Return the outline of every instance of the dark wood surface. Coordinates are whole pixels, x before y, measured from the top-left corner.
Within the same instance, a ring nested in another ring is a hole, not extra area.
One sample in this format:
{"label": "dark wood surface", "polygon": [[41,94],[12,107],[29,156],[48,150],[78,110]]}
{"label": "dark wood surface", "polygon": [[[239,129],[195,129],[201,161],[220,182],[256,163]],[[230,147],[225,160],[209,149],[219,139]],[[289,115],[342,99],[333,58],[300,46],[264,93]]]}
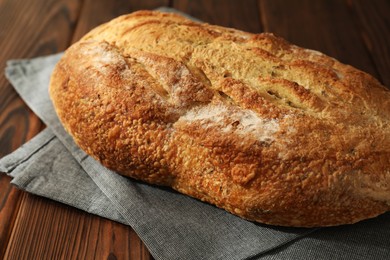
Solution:
{"label": "dark wood surface", "polygon": [[[367,72],[378,78],[386,86],[390,87],[390,1],[386,0],[257,0],[203,0],[199,1],[183,0],[149,0],[145,1],[129,0],[30,0],[0,0],[0,157],[11,152],[30,139],[45,127],[42,123],[28,108],[13,89],[3,75],[6,60],[20,58],[30,58],[62,51],[94,27],[119,15],[141,9],[152,9],[162,6],[170,6],[210,23],[232,27],[256,33],[267,31],[283,37],[293,43],[307,48],[316,49]],[[18,190],[10,184],[10,177],[0,173],[0,259],[148,259],[152,258],[144,244],[130,227],[80,211],[65,205]]]}

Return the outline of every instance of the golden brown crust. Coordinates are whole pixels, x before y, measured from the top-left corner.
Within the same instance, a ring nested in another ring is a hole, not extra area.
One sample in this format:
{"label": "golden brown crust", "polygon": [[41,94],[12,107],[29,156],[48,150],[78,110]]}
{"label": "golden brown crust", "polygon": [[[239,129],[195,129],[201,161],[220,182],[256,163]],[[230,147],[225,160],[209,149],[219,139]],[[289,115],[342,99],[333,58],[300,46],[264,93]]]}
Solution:
{"label": "golden brown crust", "polygon": [[192,22],[177,15],[148,11],[141,11],[128,15],[122,16],[93,30],[77,43],[69,48],[54,70],[51,81],[50,93],[60,120],[81,148],[108,167],[124,175],[151,183],[168,186],[183,193],[218,206],[244,218],[268,224],[290,226],[326,226],[352,223],[378,215],[390,209],[390,92],[371,76],[317,52],[300,48],[270,34],[255,35],[227,28]]}

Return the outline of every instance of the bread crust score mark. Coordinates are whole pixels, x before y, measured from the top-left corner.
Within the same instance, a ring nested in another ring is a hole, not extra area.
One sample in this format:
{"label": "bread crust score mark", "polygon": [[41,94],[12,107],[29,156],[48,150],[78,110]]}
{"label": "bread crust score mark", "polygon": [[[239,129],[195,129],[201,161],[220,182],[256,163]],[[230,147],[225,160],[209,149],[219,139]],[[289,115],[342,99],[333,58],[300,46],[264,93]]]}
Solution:
{"label": "bread crust score mark", "polygon": [[154,184],[168,186],[180,192],[215,205],[248,220],[275,225],[309,227],[348,224],[379,215],[390,210],[390,91],[369,75],[318,52],[297,47],[271,34],[252,34],[228,28],[192,22],[178,15],[147,11],[141,11],[128,15],[122,16],[96,28],[68,49],[53,72],[50,85],[50,94],[61,122],[80,147],[107,167],[123,175]]}

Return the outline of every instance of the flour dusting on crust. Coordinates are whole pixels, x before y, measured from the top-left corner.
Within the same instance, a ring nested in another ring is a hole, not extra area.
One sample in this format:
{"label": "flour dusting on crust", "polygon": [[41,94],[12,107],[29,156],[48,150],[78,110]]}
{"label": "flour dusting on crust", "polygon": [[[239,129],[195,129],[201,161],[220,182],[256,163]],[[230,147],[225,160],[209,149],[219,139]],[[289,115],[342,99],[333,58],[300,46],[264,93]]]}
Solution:
{"label": "flour dusting on crust", "polygon": [[111,46],[107,42],[102,42],[99,44],[92,44],[92,47],[89,46],[83,49],[83,55],[90,57],[91,63],[95,65],[99,70],[99,71],[103,73],[108,74],[110,70],[109,68],[120,66],[127,67],[126,61],[123,56],[119,53]]}
{"label": "flour dusting on crust", "polygon": [[279,123],[277,119],[265,119],[261,118],[253,111],[245,109],[239,109],[221,104],[216,105],[214,104],[209,104],[209,105],[192,109],[182,116],[180,120],[191,122],[200,121],[203,128],[217,127],[224,133],[235,133],[243,136],[252,134],[257,140],[264,142],[272,142],[274,134],[279,131]]}

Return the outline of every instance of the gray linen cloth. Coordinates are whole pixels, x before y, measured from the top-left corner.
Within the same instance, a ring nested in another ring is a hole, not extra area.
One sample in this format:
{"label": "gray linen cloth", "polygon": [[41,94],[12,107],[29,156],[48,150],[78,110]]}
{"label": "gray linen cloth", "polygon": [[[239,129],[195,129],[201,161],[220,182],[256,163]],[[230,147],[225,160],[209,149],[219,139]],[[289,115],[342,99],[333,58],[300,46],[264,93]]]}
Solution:
{"label": "gray linen cloth", "polygon": [[25,102],[43,121],[48,127],[27,143],[11,154],[0,160],[0,171],[7,173],[13,177],[12,183],[23,190],[61,202],[94,214],[131,226],[140,237],[156,259],[346,259],[384,259],[390,257],[390,213],[385,214],[377,218],[361,222],[357,224],[331,228],[313,229],[277,227],[258,224],[243,220],[220,209],[165,188],[150,185],[123,177],[107,169],[79,149],[60,124],[48,95],[48,86],[52,69],[62,54],[28,60],[14,60],[7,63],[6,76]]}

